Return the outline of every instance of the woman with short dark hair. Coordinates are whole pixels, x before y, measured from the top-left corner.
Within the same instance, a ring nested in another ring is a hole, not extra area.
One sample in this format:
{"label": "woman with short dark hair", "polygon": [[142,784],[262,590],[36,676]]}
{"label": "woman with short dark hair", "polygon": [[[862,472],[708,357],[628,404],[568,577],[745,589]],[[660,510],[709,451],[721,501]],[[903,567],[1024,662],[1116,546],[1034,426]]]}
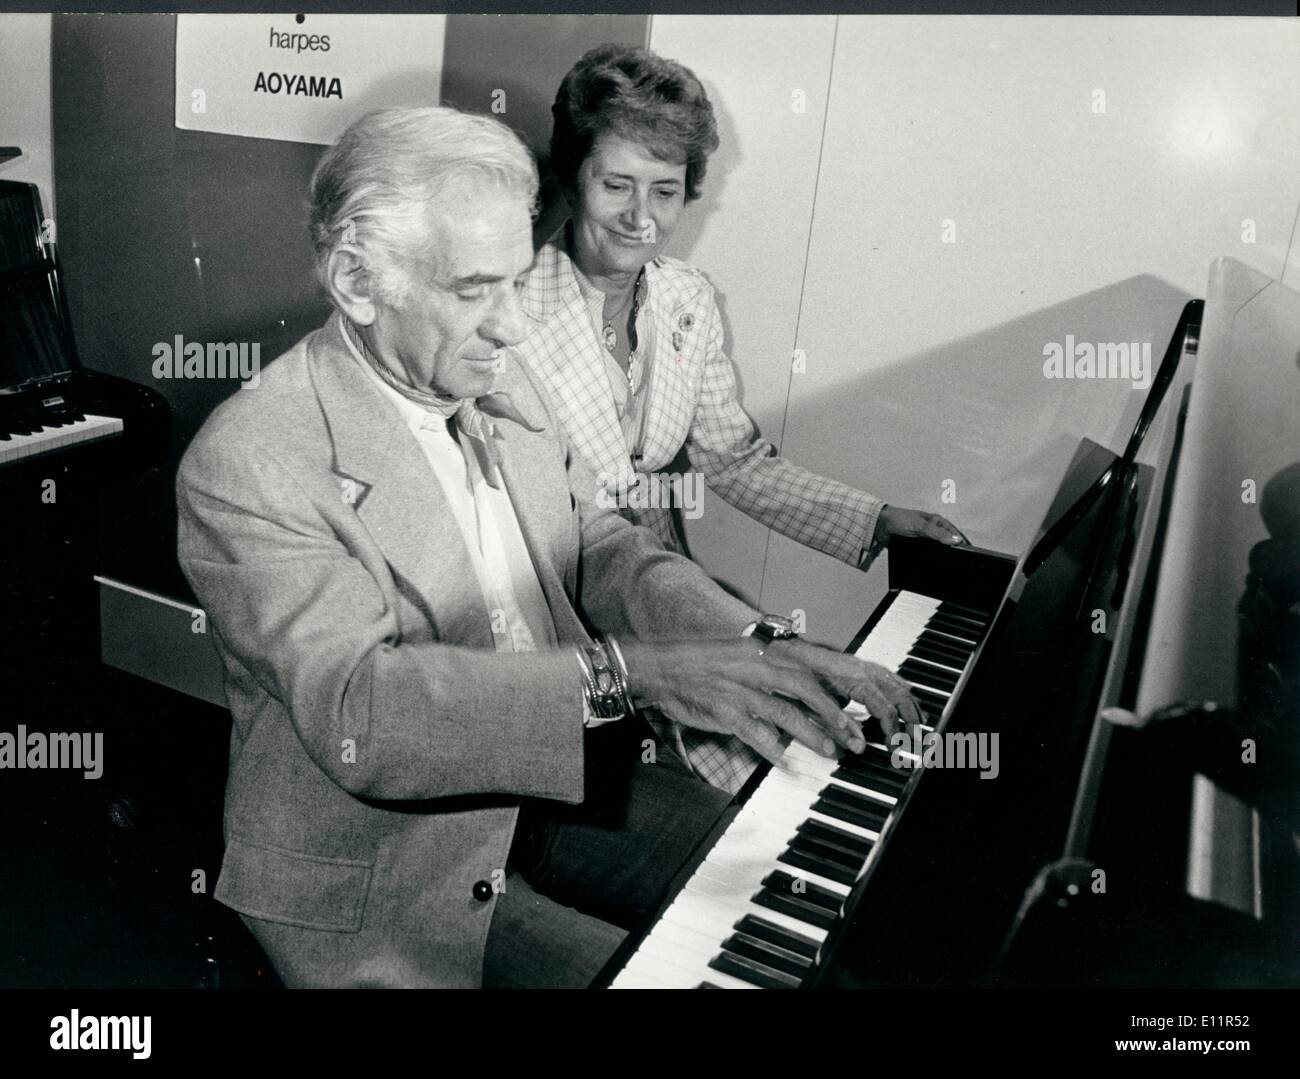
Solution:
{"label": "woman with short dark hair", "polygon": [[[572,219],[542,247],[525,287],[524,308],[539,325],[517,349],[546,382],[572,441],[596,476],[598,499],[653,530],[669,548],[686,549],[664,493],[683,490],[653,479],[683,451],[710,491],[765,525],[811,548],[864,569],[893,536],[924,535],[946,543],[966,542],[960,532],[940,515],[885,505],[872,496],[784,460],[759,434],[740,403],[712,287],[700,271],[663,253],[687,203],[698,199],[710,156],[720,143],[713,108],[701,83],[689,69],[643,48],[613,44],[590,50],[565,77],[553,103],[552,166],[572,213]],[[758,759],[745,746],[673,729],[663,730],[704,778],[725,789],[737,790]]]}

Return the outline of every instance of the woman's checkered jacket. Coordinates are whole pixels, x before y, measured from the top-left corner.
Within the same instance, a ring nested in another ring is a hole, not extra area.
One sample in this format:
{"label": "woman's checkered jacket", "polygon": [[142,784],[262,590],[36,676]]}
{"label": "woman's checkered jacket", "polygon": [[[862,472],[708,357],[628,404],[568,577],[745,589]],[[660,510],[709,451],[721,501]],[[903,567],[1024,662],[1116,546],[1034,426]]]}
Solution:
{"label": "woman's checkered jacket", "polygon": [[[684,448],[690,467],[703,475],[706,498],[714,494],[755,519],[799,543],[854,565],[862,565],[883,502],[843,483],[817,475],[780,457],[772,444],[760,436],[738,400],[736,378],[723,344],[723,327],[712,286],[700,270],[664,255],[646,265],[646,297],[642,305],[650,335],[641,441],[634,464],[616,412],[599,341],[560,233],[542,247],[524,287],[523,304],[535,327],[515,351],[542,377],[570,437],[614,505],[627,506],[623,493],[643,474],[665,470]],[[741,753],[723,752],[731,760],[714,766],[708,761],[718,740],[687,733],[687,755],[705,777],[725,789],[737,789],[757,759],[742,745]],[[624,508],[624,516],[652,530],[669,548],[682,549],[669,509]],[[668,738],[681,749],[680,730]]]}

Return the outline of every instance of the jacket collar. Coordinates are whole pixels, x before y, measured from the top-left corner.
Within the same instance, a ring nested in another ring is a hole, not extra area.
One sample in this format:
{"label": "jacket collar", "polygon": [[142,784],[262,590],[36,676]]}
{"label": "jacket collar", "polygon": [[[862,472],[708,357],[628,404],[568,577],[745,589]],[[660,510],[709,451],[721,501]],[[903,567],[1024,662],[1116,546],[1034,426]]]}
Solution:
{"label": "jacket collar", "polygon": [[[443,641],[485,648],[494,647],[488,616],[469,551],[451,509],[410,428],[345,345],[337,313],[308,340],[308,369],[333,445],[333,470],[340,481],[341,497],[350,502],[391,566],[427,601],[426,612]],[[568,505],[557,508],[540,502],[535,492],[549,489],[531,474],[548,465],[534,454],[511,452],[511,438],[524,432],[510,420],[499,421],[502,475],[561,640],[573,639],[577,622],[560,573],[545,554],[548,518],[563,510],[566,528]],[[500,388],[515,391],[515,402],[529,395],[521,377],[509,377],[509,371]]]}
{"label": "jacket collar", "polygon": [[[547,321],[569,303],[581,303],[582,299],[574,265],[566,250],[567,222],[539,249],[534,265],[527,278],[524,290],[523,305],[529,316],[540,322]],[[646,305],[662,310],[670,311],[692,300],[707,284],[702,278],[676,270],[664,256],[659,256],[646,265],[647,289]]]}

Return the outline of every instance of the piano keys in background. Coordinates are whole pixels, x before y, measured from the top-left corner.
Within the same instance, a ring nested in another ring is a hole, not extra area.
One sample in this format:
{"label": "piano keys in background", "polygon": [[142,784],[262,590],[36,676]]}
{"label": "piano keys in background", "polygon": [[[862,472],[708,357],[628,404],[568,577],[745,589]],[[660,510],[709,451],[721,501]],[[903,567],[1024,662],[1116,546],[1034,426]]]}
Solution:
{"label": "piano keys in background", "polygon": [[83,367],[77,356],[54,242],[35,185],[0,180],[0,500],[5,510],[5,525],[0,531],[0,602],[6,613],[0,633],[0,683],[12,708],[34,699],[46,703],[72,695],[98,665],[98,598],[93,579],[97,558],[97,505],[120,481],[165,462],[171,447],[170,411],[162,395],[149,387]]}

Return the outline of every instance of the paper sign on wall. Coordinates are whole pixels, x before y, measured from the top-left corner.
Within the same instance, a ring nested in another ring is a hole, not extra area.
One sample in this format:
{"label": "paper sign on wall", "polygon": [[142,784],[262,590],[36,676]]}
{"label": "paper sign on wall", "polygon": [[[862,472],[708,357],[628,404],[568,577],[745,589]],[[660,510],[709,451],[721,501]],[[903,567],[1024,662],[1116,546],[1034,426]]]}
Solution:
{"label": "paper sign on wall", "polygon": [[438,104],[445,32],[445,15],[387,16],[381,19],[358,15],[217,15],[177,14],[175,122],[177,128],[296,142],[330,144],[355,118],[377,107]]}

